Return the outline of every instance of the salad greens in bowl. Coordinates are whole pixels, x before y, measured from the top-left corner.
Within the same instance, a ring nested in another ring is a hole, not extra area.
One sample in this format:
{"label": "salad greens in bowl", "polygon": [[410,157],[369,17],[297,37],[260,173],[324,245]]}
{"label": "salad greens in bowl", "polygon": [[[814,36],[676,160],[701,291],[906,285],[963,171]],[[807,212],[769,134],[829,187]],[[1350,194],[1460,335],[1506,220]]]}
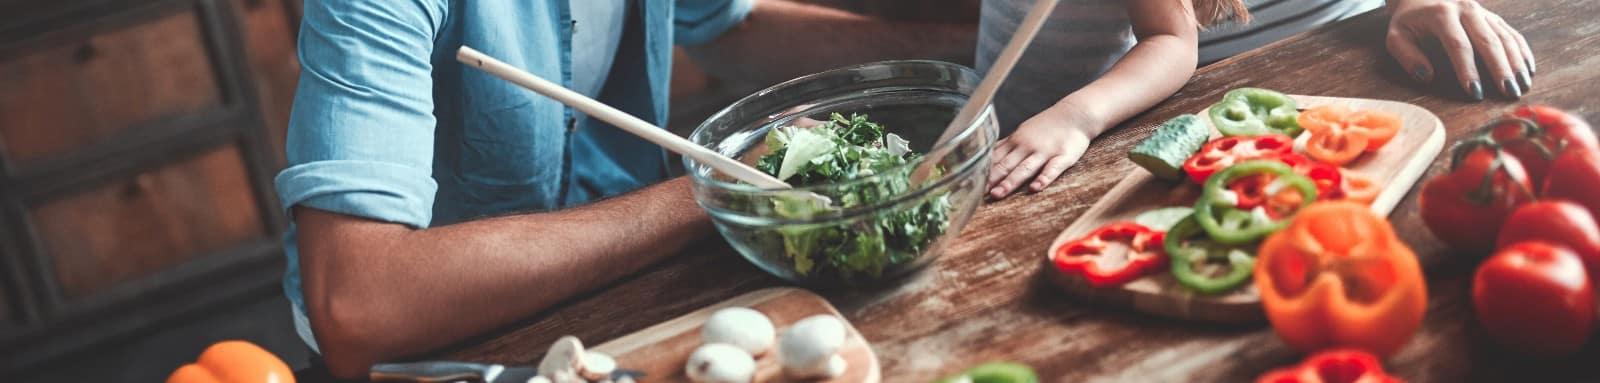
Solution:
{"label": "salad greens in bowl", "polygon": [[991,108],[949,141],[950,153],[936,160],[932,175],[917,183],[910,175],[979,82],[978,75],[966,67],[938,61],[889,61],[838,69],[798,78],[755,93],[712,116],[691,134],[690,140],[753,166],[794,186],[788,190],[764,189],[734,180],[690,159],[685,159],[697,202],[708,211],[720,233],[749,261],[778,277],[813,286],[864,285],[906,274],[934,260],[960,231],[983,198],[989,152],[999,133]]}

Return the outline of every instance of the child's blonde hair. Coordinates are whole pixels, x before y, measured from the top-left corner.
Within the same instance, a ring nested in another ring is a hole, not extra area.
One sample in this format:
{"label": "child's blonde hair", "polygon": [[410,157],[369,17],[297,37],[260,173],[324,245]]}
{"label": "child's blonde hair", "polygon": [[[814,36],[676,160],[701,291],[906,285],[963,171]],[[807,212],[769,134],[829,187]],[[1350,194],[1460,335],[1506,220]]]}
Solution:
{"label": "child's blonde hair", "polygon": [[1228,21],[1234,21],[1241,24],[1246,23],[1250,20],[1248,8],[1244,5],[1243,0],[1192,0],[1197,23],[1203,27],[1208,27]]}

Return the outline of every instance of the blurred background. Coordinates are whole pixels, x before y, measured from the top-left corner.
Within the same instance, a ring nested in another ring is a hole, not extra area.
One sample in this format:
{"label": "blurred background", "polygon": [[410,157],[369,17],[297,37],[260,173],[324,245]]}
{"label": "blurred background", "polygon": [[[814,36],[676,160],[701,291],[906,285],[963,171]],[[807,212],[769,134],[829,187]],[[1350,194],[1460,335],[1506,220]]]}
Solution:
{"label": "blurred background", "polygon": [[[273,195],[272,179],[283,166],[283,140],[299,70],[295,45],[302,0],[0,0],[0,382],[157,382],[213,342],[239,338],[264,346],[297,369],[307,367],[311,354],[296,336],[279,282],[284,268],[280,236],[287,222]],[[673,76],[671,129],[683,135],[716,110],[766,84],[728,83],[702,71],[679,53]],[[979,0],[805,0],[887,19],[976,22]]]}

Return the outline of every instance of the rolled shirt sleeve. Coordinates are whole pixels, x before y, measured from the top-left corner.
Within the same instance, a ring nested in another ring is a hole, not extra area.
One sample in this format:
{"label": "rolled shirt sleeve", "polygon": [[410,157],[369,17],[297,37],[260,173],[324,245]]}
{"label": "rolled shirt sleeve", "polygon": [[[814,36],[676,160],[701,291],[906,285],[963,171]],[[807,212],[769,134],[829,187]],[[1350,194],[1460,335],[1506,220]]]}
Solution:
{"label": "rolled shirt sleeve", "polygon": [[297,205],[419,228],[428,227],[437,184],[431,176],[435,122],[432,95],[431,56],[434,38],[443,19],[444,5],[433,1],[329,1],[306,0],[299,42],[299,59],[303,66],[289,124],[286,155],[290,166],[276,177],[276,189],[285,210]]}
{"label": "rolled shirt sleeve", "polygon": [[710,42],[727,30],[744,21],[753,7],[754,0],[676,0],[674,14],[674,43],[680,45],[696,45]]}

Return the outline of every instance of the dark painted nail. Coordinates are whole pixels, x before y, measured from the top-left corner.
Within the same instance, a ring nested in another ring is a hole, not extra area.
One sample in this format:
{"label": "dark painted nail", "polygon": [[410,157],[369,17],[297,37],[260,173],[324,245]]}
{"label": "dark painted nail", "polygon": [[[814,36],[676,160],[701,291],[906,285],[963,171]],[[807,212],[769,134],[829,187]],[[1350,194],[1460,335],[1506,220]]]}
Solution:
{"label": "dark painted nail", "polygon": [[1483,92],[1480,81],[1474,80],[1469,83],[1468,94],[1470,98],[1474,101],[1482,101],[1484,97]]}
{"label": "dark painted nail", "polygon": [[1415,79],[1420,82],[1426,82],[1428,73],[1426,67],[1421,65],[1419,65],[1414,68],[1413,73]]}
{"label": "dark painted nail", "polygon": [[1524,90],[1531,90],[1532,82],[1530,74],[1526,71],[1522,71],[1517,74],[1520,84]]}
{"label": "dark painted nail", "polygon": [[1506,95],[1511,97],[1514,99],[1519,99],[1522,95],[1522,91],[1518,85],[1513,80],[1508,78],[1502,81],[1503,92],[1504,91]]}
{"label": "dark painted nail", "polygon": [[1528,69],[1529,73],[1536,73],[1536,68],[1532,59],[1529,59],[1525,58],[1525,64]]}

